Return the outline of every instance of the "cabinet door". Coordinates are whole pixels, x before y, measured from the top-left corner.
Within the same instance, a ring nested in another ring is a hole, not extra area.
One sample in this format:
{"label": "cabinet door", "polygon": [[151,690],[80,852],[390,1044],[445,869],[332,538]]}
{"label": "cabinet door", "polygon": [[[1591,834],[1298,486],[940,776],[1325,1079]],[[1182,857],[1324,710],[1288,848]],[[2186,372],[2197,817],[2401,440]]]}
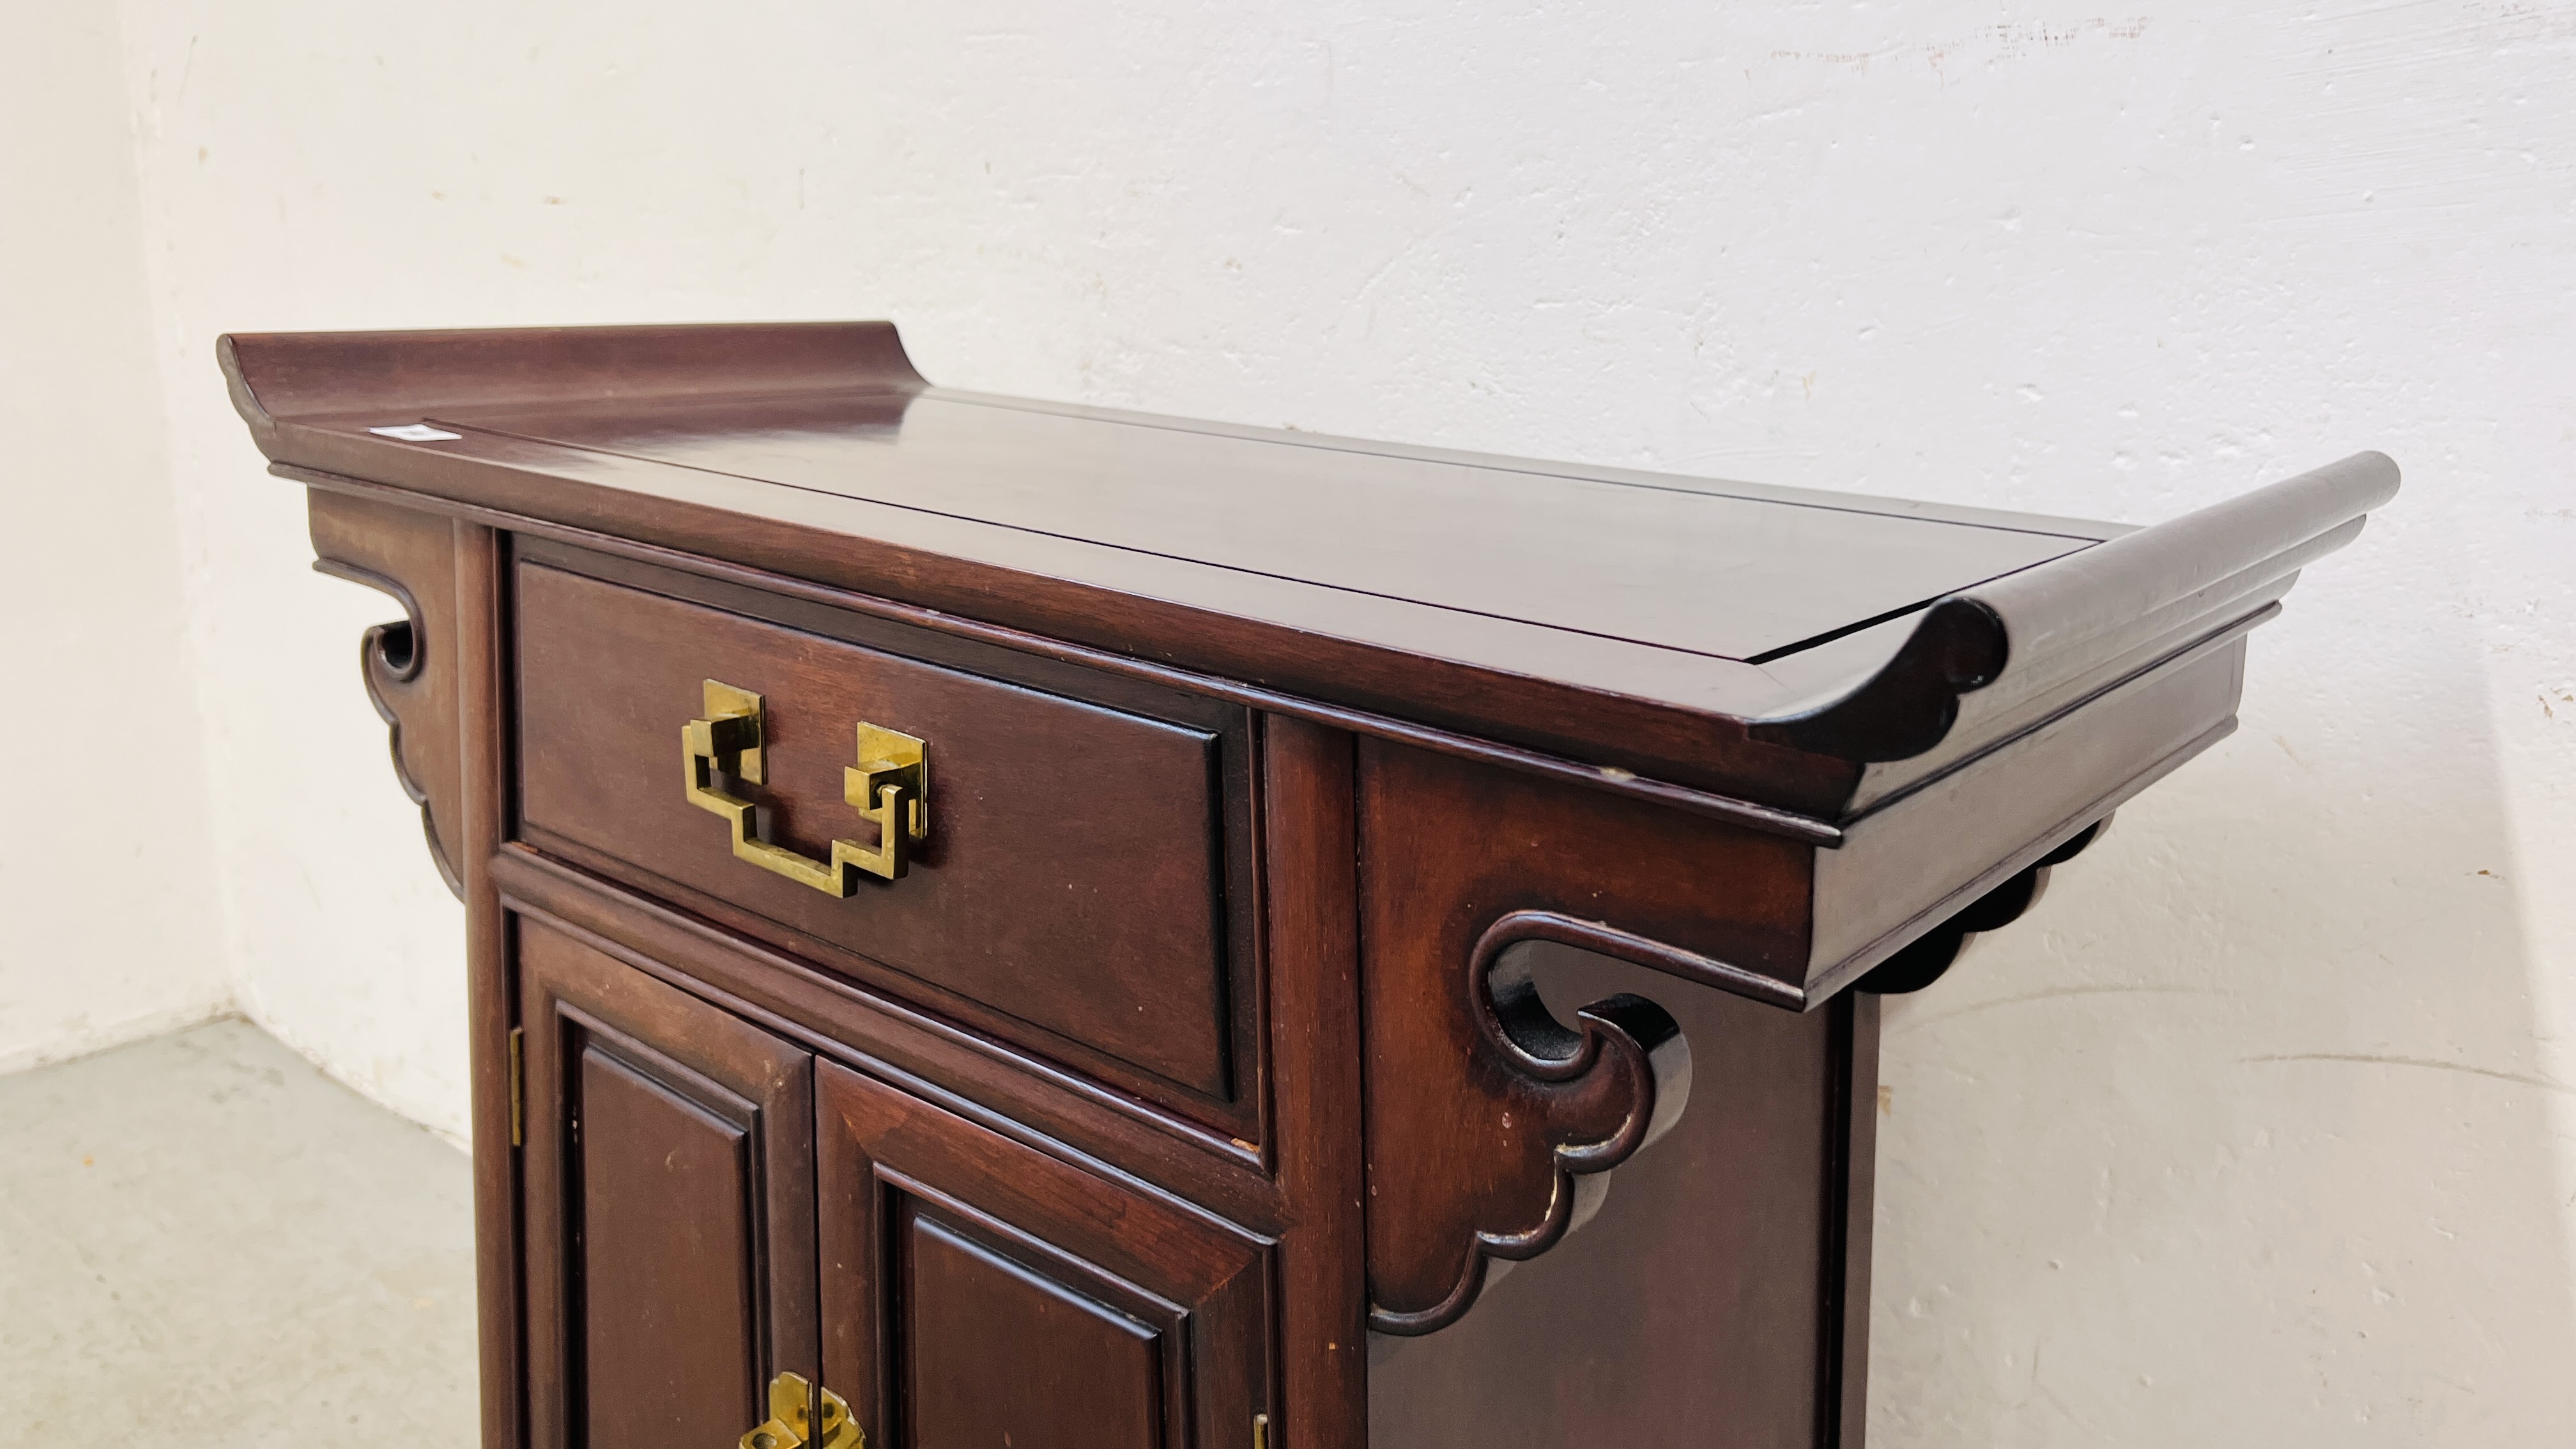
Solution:
{"label": "cabinet door", "polygon": [[530,1443],[538,1449],[707,1449],[728,1445],[766,1417],[765,1383],[782,1370],[812,1377],[817,1368],[811,1058],[803,1051],[562,933],[523,918],[518,924],[525,1090],[525,1194]]}
{"label": "cabinet door", "polygon": [[1268,1252],[1261,1242],[1180,1206],[1009,1139],[880,1082],[825,1062],[816,1067],[825,1384],[844,1395],[876,1449],[947,1449],[983,1445],[1046,1449],[1249,1449],[1268,1398]]}

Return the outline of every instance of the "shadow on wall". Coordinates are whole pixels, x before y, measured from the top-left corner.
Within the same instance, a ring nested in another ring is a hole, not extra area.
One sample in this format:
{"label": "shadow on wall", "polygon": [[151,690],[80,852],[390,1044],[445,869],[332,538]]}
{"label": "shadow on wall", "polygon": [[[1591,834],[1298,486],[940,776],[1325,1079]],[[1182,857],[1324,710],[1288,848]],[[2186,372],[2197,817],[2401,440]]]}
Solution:
{"label": "shadow on wall", "polygon": [[2372,677],[2410,680],[2408,695],[2379,695],[2318,659],[2303,680],[2257,636],[2243,732],[2138,800],[2021,925],[1978,943],[1945,980],[1918,997],[1889,999],[1885,1021],[1870,1436],[1872,1446],[2477,1444],[2556,1441],[2576,1414],[2569,1376],[2531,1374],[2530,1365],[2576,1361],[2547,1099],[2569,1090],[2543,1079],[2481,664],[2464,626],[2380,642]]}

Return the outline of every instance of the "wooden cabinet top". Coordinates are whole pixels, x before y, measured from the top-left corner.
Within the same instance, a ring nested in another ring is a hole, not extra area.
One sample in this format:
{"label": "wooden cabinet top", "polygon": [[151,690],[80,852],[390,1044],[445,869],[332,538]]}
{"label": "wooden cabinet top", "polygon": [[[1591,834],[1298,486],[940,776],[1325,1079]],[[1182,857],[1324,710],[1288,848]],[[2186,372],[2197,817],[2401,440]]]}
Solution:
{"label": "wooden cabinet top", "polygon": [[2394,464],[2368,453],[2151,529],[1433,450],[979,395],[928,386],[885,323],[232,336],[220,348],[236,402],[277,471],[311,482],[395,487],[514,528],[629,540],[874,596],[915,611],[1185,676],[1352,728],[1494,751],[1541,771],[1584,774],[1818,837],[1919,780],[2182,650],[2259,621],[2302,563],[2347,541],[2397,484]]}

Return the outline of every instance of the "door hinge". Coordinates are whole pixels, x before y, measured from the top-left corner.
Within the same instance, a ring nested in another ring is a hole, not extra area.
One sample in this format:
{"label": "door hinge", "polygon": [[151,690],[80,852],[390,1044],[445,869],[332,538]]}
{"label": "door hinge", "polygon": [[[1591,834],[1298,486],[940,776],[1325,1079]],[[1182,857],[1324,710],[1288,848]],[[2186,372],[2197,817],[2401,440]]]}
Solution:
{"label": "door hinge", "polygon": [[1270,1449],[1270,1418],[1266,1412],[1254,1414],[1252,1424],[1252,1449]]}
{"label": "door hinge", "polygon": [[[810,1385],[800,1374],[780,1373],[768,1385],[769,1419],[740,1436],[738,1449],[797,1449],[810,1443],[814,1449],[864,1449],[865,1439],[846,1401],[831,1390]],[[819,1408],[819,1424],[812,1417]]]}
{"label": "door hinge", "polygon": [[515,1027],[510,1030],[507,1040],[507,1058],[510,1144],[515,1148],[524,1146],[525,1108],[524,1028]]}

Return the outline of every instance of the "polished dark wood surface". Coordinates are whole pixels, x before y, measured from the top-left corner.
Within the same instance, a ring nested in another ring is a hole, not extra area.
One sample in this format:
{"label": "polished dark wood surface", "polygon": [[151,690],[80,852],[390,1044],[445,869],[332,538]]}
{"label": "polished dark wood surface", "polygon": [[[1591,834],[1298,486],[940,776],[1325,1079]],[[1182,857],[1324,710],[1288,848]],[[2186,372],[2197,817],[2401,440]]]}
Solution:
{"label": "polished dark wood surface", "polygon": [[[1133,554],[1626,644],[1762,664],[1859,621],[1891,614],[2098,541],[2104,529],[2072,534],[1948,521],[1842,499],[1747,496],[1716,485],[1634,480],[1392,454],[1331,439],[1287,440],[1163,419],[1055,409],[935,390],[896,395],[900,403],[854,409],[838,394],[438,409],[426,420],[474,438],[488,436],[740,478]],[[1619,552],[1569,546],[1589,536],[1621,539]]]}
{"label": "polished dark wood surface", "polygon": [[1360,1053],[1362,998],[1359,975],[1356,783],[1354,737],[1293,719],[1271,718],[1265,723],[1263,791],[1267,868],[1264,873],[1276,1109],[1276,1171],[1288,1218],[1279,1236],[1281,1308],[1279,1444],[1355,1445],[1365,1441],[1367,1412],[1364,1073]]}
{"label": "polished dark wood surface", "polygon": [[777,1371],[812,1373],[817,1362],[813,1070],[810,1055],[542,925],[523,923],[517,935],[525,1079],[526,1205],[529,1338],[536,1363],[529,1403],[530,1443],[549,1446],[724,1442],[764,1417],[764,1384]]}
{"label": "polished dark wood surface", "polygon": [[1060,1063],[964,1027],[900,996],[869,988],[526,848],[511,845],[491,860],[491,879],[511,912],[549,924],[637,968],[693,992],[777,1035],[846,1060],[964,1117],[1044,1147],[1101,1161],[1156,1182],[1256,1231],[1275,1232],[1283,1225],[1283,1200],[1261,1142],[1242,1140]]}
{"label": "polished dark wood surface", "polygon": [[[1369,1179],[1377,1190],[1368,1225],[1372,1326],[1389,1333],[1428,1333],[1454,1322],[1473,1305],[1494,1264],[1544,1253],[1596,1207],[1610,1172],[1681,1116],[1692,1088],[1694,1051],[1661,1007],[1629,994],[1587,1005],[1573,1022],[1552,1017],[1509,957],[1518,940],[1550,940],[1613,953],[1777,1006],[1796,1000],[1783,980],[1803,957],[1806,852],[1786,841],[1507,775],[1432,755],[1367,743],[1360,754],[1362,964],[1365,999],[1364,1059],[1372,1083],[1400,1079],[1404,1090],[1369,1092]],[[1617,933],[1583,923],[1618,920]]]}
{"label": "polished dark wood surface", "polygon": [[[755,1422],[768,1375],[791,1369],[848,1398],[876,1442],[1236,1446],[1859,1445],[1865,1422],[1878,993],[1933,988],[1969,935],[2006,926],[2117,807],[2234,729],[2252,629],[2396,487],[2394,465],[2369,453],[2143,530],[1503,459],[959,394],[923,383],[883,324],[227,338],[221,353],[237,404],[276,471],[310,486],[317,567],[391,593],[405,617],[368,633],[360,662],[437,863],[467,904],[487,1447],[723,1442]],[[832,900],[733,858],[723,823],[683,801],[676,736],[710,677],[763,693],[774,730],[762,830],[811,854],[855,825],[839,779],[860,718],[928,739],[934,829],[911,874]],[[404,442],[368,430],[423,421],[455,436]]]}
{"label": "polished dark wood surface", "polygon": [[[810,939],[898,973],[992,1009],[1000,1029],[1036,1027],[1041,1043],[1080,1043],[1215,1102],[1233,1099],[1220,734],[1021,688],[548,568],[522,564],[517,576],[520,833],[550,851],[673,893],[671,885],[746,913],[763,939],[795,950]],[[901,882],[871,882],[843,901],[734,858],[724,823],[689,804],[680,787],[678,732],[701,709],[700,682],[711,677],[765,696],[768,783],[745,787],[770,815],[768,838],[812,858],[826,855],[833,835],[876,836],[844,802],[843,768],[855,762],[853,726],[862,720],[930,739],[930,831]]]}
{"label": "polished dark wood surface", "polygon": [[2233,731],[2246,649],[2242,637],[2222,637],[2097,694],[2082,711],[2068,712],[1928,781],[1857,820],[1834,850],[1817,852],[1814,863],[1805,990],[1811,1001],[1827,998],[1912,940],[1938,925]]}
{"label": "polished dark wood surface", "polygon": [[[1847,1281],[1845,1259],[1868,1265],[1867,1165],[1875,1107],[1876,1001],[1858,997],[1798,1016],[1718,993],[1678,990],[1652,970],[1541,942],[1526,964],[1550,1010],[1570,1022],[1586,1004],[1624,993],[1650,994],[1669,1008],[1694,1050],[1689,1105],[1671,1130],[1608,1176],[1608,1190],[1591,1219],[1544,1256],[1510,1267],[1454,1325],[1426,1336],[1378,1336],[1370,1361],[1371,1443],[1414,1449],[1556,1449],[1573,1444],[1761,1446],[1768,1449],[1840,1444],[1846,1373],[1857,1375],[1866,1353],[1866,1279]],[[1846,1173],[1857,1160],[1863,1175],[1852,1221]],[[1857,1414],[1865,1386],[1853,1382],[1850,1401]],[[1838,1305],[1861,1309],[1848,1325]]]}
{"label": "polished dark wood surface", "polygon": [[[2178,646],[2261,604],[2308,556],[2338,546],[2396,483],[2393,465],[2367,454],[2177,527],[2137,531],[1608,472],[946,395],[926,388],[882,323],[817,326],[229,337],[221,349],[238,404],[274,463],[300,477],[391,481],[441,500],[718,556],[986,621],[1548,751],[1587,763],[1835,818],[1850,808],[1868,765],[1988,742],[1960,698],[2064,705],[2088,668]],[[1496,495],[1591,521],[1514,537],[1546,541],[1534,573],[1476,545]],[[1731,634],[1638,604],[1632,584],[1668,574],[1742,579],[1683,590],[1703,606],[1753,609],[1764,621]],[[1308,508],[1316,488],[1365,490],[1365,512]],[[427,419],[457,437],[409,443],[368,431]],[[897,464],[912,408],[931,408],[918,463]],[[1346,578],[1286,558],[1367,559]],[[1088,521],[1064,533],[1067,479]],[[468,420],[487,411],[520,431],[485,431]],[[900,504],[834,491],[879,486]],[[603,447],[542,441],[556,431]],[[2117,535],[2121,550],[2076,547]]]}
{"label": "polished dark wood surface", "polygon": [[476,1126],[473,1179],[477,1250],[478,1354],[482,1440],[487,1449],[513,1449],[525,1443],[527,1393],[526,1308],[522,1222],[523,1152],[499,1150],[495,1124],[523,1119],[524,1062],[512,1053],[518,1004],[510,944],[512,927],[489,868],[504,840],[505,761],[508,755],[505,626],[505,539],[492,529],[453,520],[461,765],[466,966],[471,1113]]}
{"label": "polished dark wood surface", "polygon": [[[1166,1444],[1181,1417],[1164,1389],[1185,1361],[1182,1352],[1165,1341],[1165,1329],[1101,1300],[1120,1296],[1105,1278],[1084,1291],[1061,1280],[1088,1275],[1038,1273],[952,1228],[914,1200],[905,1200],[891,1246],[902,1311],[888,1329],[903,1340],[904,1376],[895,1393],[905,1405],[901,1443],[908,1445],[1034,1441],[1121,1446]],[[1005,1354],[1018,1371],[995,1375],[996,1354]]]}
{"label": "polished dark wood surface", "polygon": [[[451,522],[369,498],[342,496],[317,500],[309,514],[317,570],[380,590],[401,602],[404,618],[369,629],[360,639],[361,669],[369,698],[386,724],[396,779],[407,797],[420,806],[427,845],[442,879],[461,895],[464,888],[457,847],[462,838],[463,757],[456,571],[456,528]],[[422,580],[418,594],[403,579]]]}
{"label": "polished dark wood surface", "polygon": [[843,1391],[871,1442],[931,1449],[954,1444],[1047,1444],[1112,1448],[1244,1445],[1270,1400],[1269,1255],[1261,1241],[1169,1201],[1025,1147],[867,1077],[826,1063],[818,1071],[825,1382]]}

